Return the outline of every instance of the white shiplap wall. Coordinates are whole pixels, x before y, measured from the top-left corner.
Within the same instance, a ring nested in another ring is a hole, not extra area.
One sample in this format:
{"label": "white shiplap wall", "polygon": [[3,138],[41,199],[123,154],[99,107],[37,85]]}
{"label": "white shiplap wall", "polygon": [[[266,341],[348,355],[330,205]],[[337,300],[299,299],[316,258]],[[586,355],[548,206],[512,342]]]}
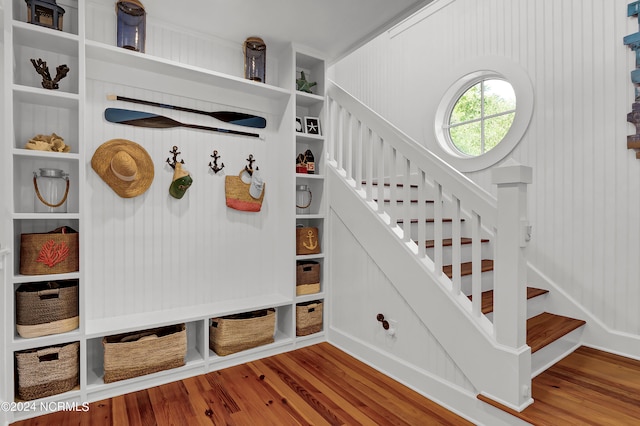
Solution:
{"label": "white shiplap wall", "polygon": [[[293,206],[293,179],[288,166],[293,156],[289,141],[293,125],[281,123],[286,105],[274,106],[267,100],[235,93],[225,89],[135,69],[129,69],[90,58],[87,62],[86,109],[85,171],[87,178],[82,226],[88,246],[83,250],[87,307],[87,320],[101,320],[129,315],[278,294],[292,298],[294,271],[293,208],[282,211],[281,205]],[[147,21],[146,53],[157,57],[238,77],[243,75],[242,42],[232,43],[156,21],[150,16]],[[145,194],[130,200],[118,197],[91,168],[91,157],[100,144],[115,138],[129,139],[142,145],[154,160],[155,172],[153,184]],[[225,206],[225,175],[237,175],[245,165],[248,154],[253,154],[266,184],[264,203],[259,213],[240,212]],[[110,123],[103,118],[106,107],[126,108],[161,114],[182,122],[259,133],[263,139],[183,128],[165,129],[148,129]],[[226,124],[206,116],[121,102],[106,101],[107,93],[208,111],[231,110],[259,114],[267,119],[267,129],[254,129]],[[89,40],[110,44],[115,38],[115,16],[112,3],[87,2],[87,36]],[[173,199],[168,192],[174,170],[165,162],[174,144],[180,149],[179,157],[195,181],[181,200]],[[216,175],[208,167],[213,149],[218,150],[225,168]],[[274,54],[267,75],[277,76],[277,61]]]}
{"label": "white shiplap wall", "polygon": [[[613,330],[640,334],[640,266],[640,161],[626,147],[626,135],[635,131],[625,120],[634,98],[629,73],[635,66],[635,56],[622,42],[623,37],[639,30],[637,20],[626,16],[627,0],[456,0],[430,15],[426,12],[419,23],[384,34],[339,63],[331,70],[335,81],[418,141],[428,146],[434,144],[434,115],[444,89],[450,85],[452,71],[471,58],[497,56],[508,58],[526,70],[533,84],[535,101],[533,118],[527,133],[510,157],[534,169],[534,180],[529,189],[530,220],[533,226],[533,237],[529,252],[529,261]],[[468,175],[488,190],[493,191],[487,170]]]}

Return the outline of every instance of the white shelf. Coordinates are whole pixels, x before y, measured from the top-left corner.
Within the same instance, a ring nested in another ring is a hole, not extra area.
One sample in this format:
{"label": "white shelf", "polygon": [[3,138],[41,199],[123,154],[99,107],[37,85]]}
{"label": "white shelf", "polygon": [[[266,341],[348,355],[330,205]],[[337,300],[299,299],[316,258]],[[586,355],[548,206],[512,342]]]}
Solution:
{"label": "white shelf", "polygon": [[13,151],[13,155],[17,157],[42,158],[74,162],[77,162],[80,158],[79,154],[75,153],[64,153],[44,151],[24,149],[22,148],[14,148]]}
{"label": "white shelf", "polygon": [[77,213],[13,213],[13,220],[78,220],[80,215]]}
{"label": "white shelf", "polygon": [[13,26],[14,44],[18,45],[31,47],[39,50],[55,52],[70,56],[78,56],[79,37],[77,35],[24,22],[18,21],[14,21]]}
{"label": "white shelf", "polygon": [[190,81],[194,83],[201,83],[279,101],[287,102],[292,92],[282,88],[216,72],[198,67],[180,63],[170,60],[128,50],[93,41],[87,39],[86,44],[87,59],[91,59],[116,64],[123,67],[135,69],[139,71],[146,71]]}
{"label": "white shelf", "polygon": [[116,334],[185,322],[195,321],[220,316],[280,306],[293,303],[291,299],[277,294],[262,296],[231,301],[223,301],[216,303],[157,311],[112,318],[107,318],[96,320],[86,320],[86,334],[87,338],[101,337],[107,335]]}
{"label": "white shelf", "polygon": [[325,136],[312,134],[301,132],[296,132],[296,138],[298,142],[320,142],[318,143],[324,142],[325,138]]}
{"label": "white shelf", "polygon": [[56,281],[78,279],[80,278],[80,272],[70,272],[72,273],[56,274],[30,275],[15,275],[13,278],[13,282],[17,284],[33,282]]}
{"label": "white shelf", "polygon": [[38,87],[34,87],[17,84],[13,84],[14,102],[18,102],[46,106],[57,107],[78,110],[79,96],[77,93],[72,93],[56,90],[50,90]]}
{"label": "white shelf", "polygon": [[297,106],[307,107],[318,104],[324,102],[324,97],[319,95],[307,93],[306,92],[296,91],[296,100]]}
{"label": "white shelf", "polygon": [[321,180],[325,178],[325,175],[321,174],[312,174],[296,173],[296,178],[301,179],[316,179]]}
{"label": "white shelf", "polygon": [[15,333],[14,336],[12,348],[13,351],[19,351],[34,348],[41,347],[64,344],[71,342],[78,341],[81,339],[82,335],[78,329],[69,332],[32,338],[23,338]]}

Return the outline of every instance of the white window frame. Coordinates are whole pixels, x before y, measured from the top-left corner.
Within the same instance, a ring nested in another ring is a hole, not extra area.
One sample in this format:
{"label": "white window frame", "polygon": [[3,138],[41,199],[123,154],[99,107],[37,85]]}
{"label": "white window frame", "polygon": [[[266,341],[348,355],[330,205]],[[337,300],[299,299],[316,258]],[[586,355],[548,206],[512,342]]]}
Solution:
{"label": "white window frame", "polygon": [[[453,78],[452,83],[442,95],[435,117],[435,133],[437,143],[430,147],[445,160],[458,170],[462,172],[471,172],[485,169],[497,163],[509,155],[523,137],[530,123],[533,111],[534,101],[533,87],[527,73],[516,64],[502,57],[478,58],[464,64],[456,73],[452,73]],[[450,138],[448,129],[451,113],[458,100],[468,89],[482,80],[499,79],[504,80],[511,84],[514,90],[516,98],[516,110],[513,122],[505,137],[492,149],[478,156],[469,156],[459,151],[453,144]]]}

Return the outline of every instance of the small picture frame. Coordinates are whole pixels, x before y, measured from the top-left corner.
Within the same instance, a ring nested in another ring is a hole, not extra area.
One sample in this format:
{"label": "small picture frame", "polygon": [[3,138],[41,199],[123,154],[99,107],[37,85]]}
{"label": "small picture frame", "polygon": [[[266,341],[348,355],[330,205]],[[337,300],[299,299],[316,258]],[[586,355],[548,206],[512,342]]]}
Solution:
{"label": "small picture frame", "polygon": [[305,132],[305,128],[301,117],[296,116],[295,121],[296,121],[295,126],[296,124],[296,132],[300,132],[303,133]]}
{"label": "small picture frame", "polygon": [[320,122],[318,117],[309,117],[305,116],[304,118],[305,126],[305,132],[309,134],[317,135],[321,135]]}

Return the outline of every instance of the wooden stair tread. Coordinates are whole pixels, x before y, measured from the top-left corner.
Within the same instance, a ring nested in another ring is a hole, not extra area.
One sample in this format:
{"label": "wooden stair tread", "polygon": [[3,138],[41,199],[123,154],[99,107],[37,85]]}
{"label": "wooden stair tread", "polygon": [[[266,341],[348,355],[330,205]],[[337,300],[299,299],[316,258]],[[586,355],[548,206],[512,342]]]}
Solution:
{"label": "wooden stair tread", "polygon": [[[408,201],[411,203],[417,204],[418,202],[418,200],[416,199],[412,199]],[[394,202],[398,203],[404,203],[404,200],[400,199],[399,199]],[[425,201],[427,204],[434,203],[434,201],[432,200],[425,200]],[[389,199],[384,199],[383,201],[386,203],[390,203],[392,201]],[[373,200],[374,202],[378,202],[378,199],[374,198]]]}
{"label": "wooden stair tread", "polygon": [[531,347],[531,352],[534,353],[539,350],[574,330],[586,324],[585,321],[545,312],[527,320],[527,345]]}
{"label": "wooden stair tread", "polygon": [[[427,223],[434,223],[436,219],[432,218],[426,218],[425,221]],[[453,221],[452,218],[442,218],[442,222],[444,222],[448,223]],[[397,219],[397,223],[399,224],[403,224],[404,223],[404,219]],[[410,223],[415,224],[413,223],[418,223],[418,219],[410,219]],[[466,219],[460,219],[461,223],[462,222]]]}
{"label": "wooden stair tread", "polygon": [[[464,245],[472,244],[473,240],[470,238],[464,237],[459,240],[461,240],[461,244]],[[435,246],[435,240],[426,240],[425,243],[425,247],[428,248],[434,248]],[[453,244],[453,239],[449,238],[442,240],[443,246],[452,246]],[[481,243],[485,243],[490,241],[487,239],[481,239]]]}
{"label": "wooden stair tread", "polygon": [[[472,275],[472,262],[462,262],[461,265],[461,276]],[[481,266],[481,272],[487,272],[493,270],[493,260],[489,259],[483,259]],[[443,272],[450,278],[452,278],[452,272],[453,268],[452,265],[444,265],[443,268]]]}
{"label": "wooden stair tread", "polygon": [[[404,184],[402,183],[396,183],[396,187],[404,188]],[[386,182],[382,185],[385,187],[389,187],[391,186],[390,183]],[[412,188],[418,188],[418,185],[412,184],[410,184],[409,187]],[[374,181],[370,183],[373,186],[378,186],[378,183]],[[367,181],[362,181],[361,183],[362,185],[366,185],[367,183]]]}
{"label": "wooden stair tread", "polygon": [[[493,312],[493,290],[483,291],[482,294],[481,309],[483,314],[487,314]],[[530,287],[527,287],[527,292],[526,296],[527,300],[548,293],[549,290]],[[467,297],[472,301],[472,294]]]}

